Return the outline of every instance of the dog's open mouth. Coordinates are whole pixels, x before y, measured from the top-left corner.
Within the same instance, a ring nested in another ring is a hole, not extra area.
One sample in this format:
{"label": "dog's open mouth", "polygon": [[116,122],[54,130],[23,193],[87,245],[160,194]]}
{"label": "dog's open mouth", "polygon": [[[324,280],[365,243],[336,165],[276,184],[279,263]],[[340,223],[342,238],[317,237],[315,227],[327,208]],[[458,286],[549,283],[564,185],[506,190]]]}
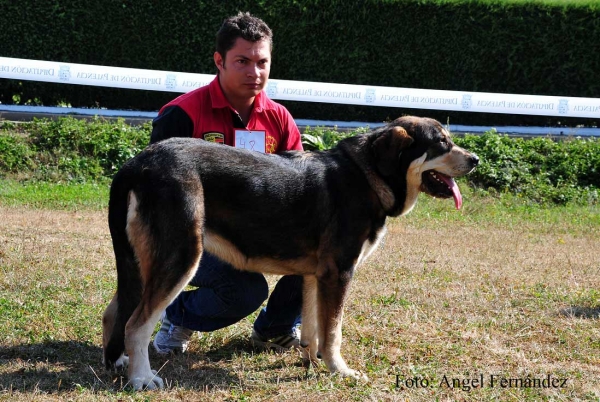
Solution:
{"label": "dog's open mouth", "polygon": [[452,177],[443,174],[434,170],[427,170],[422,175],[422,186],[421,184],[422,191],[434,197],[445,198],[453,197],[455,202],[456,209],[460,209],[462,205],[462,196],[458,186]]}

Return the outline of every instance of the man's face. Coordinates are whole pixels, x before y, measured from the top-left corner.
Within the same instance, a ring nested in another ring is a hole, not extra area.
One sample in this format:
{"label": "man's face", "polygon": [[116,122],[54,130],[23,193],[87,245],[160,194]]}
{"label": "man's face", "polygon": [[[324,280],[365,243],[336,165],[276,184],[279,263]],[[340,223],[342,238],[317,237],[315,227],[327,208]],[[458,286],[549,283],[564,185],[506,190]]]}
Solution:
{"label": "man's face", "polygon": [[226,97],[231,100],[251,99],[261,92],[267,83],[270,71],[271,55],[270,43],[265,40],[253,42],[238,38],[233,47],[226,54],[225,61],[217,51],[214,55],[215,63],[219,71],[220,83]]}

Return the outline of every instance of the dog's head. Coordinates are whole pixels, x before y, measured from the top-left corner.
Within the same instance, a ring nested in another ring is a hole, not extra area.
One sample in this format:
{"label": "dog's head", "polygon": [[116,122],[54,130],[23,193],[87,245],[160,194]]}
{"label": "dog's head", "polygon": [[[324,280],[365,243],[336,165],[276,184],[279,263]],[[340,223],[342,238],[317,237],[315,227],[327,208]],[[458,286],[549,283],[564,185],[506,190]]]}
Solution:
{"label": "dog's head", "polygon": [[401,193],[405,192],[405,199],[403,205],[397,205],[398,215],[407,213],[414,207],[418,193],[423,192],[433,197],[446,198],[453,197],[458,210],[462,205],[462,196],[454,178],[468,174],[479,164],[479,158],[474,154],[469,152],[453,143],[449,133],[439,122],[433,119],[408,116],[399,118],[385,127],[377,130],[372,145],[372,149],[378,172],[391,185],[396,197],[396,203],[402,202],[398,198]]}

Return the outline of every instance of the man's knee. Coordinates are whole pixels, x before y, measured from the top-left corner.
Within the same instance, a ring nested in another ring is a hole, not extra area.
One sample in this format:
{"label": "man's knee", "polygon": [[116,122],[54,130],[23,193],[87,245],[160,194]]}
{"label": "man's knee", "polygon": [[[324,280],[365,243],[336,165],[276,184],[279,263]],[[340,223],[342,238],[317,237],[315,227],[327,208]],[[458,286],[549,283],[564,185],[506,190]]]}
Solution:
{"label": "man's knee", "polygon": [[249,314],[258,309],[267,298],[269,294],[269,286],[264,276],[260,274],[251,274],[239,284],[239,291],[237,301],[239,304],[240,308]]}

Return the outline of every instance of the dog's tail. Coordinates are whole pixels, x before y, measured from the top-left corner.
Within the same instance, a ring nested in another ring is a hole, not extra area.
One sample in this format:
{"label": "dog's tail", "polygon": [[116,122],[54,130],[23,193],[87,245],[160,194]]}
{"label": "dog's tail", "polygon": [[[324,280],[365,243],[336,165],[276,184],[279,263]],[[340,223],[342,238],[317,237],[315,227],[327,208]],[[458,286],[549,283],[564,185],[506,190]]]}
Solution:
{"label": "dog's tail", "polygon": [[116,262],[117,274],[117,291],[103,318],[104,334],[104,362],[107,368],[112,367],[125,350],[125,325],[140,302],[142,295],[143,287],[140,270],[133,248],[129,241],[126,229],[131,190],[133,190],[134,176],[133,170],[126,165],[115,175],[112,183],[110,193],[108,220]]}

